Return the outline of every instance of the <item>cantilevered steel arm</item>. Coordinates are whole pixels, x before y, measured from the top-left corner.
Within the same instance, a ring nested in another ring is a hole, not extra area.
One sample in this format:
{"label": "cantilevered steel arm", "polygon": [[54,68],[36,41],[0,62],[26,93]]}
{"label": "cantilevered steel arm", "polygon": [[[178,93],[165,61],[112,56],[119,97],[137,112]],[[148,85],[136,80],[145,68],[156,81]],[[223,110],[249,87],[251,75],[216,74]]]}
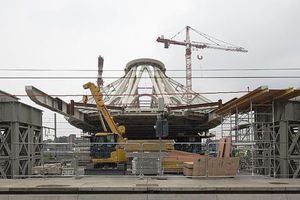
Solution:
{"label": "cantilevered steel arm", "polygon": [[85,121],[85,114],[79,110],[75,108],[72,112],[69,104],[62,100],[58,98],[53,97],[38,89],[33,86],[25,86],[26,93],[28,94],[29,98],[37,104],[50,110],[59,113],[63,115],[69,119],[73,119],[75,120],[77,124],[81,124],[88,128],[89,129],[94,130],[95,128],[94,126],[86,122]]}

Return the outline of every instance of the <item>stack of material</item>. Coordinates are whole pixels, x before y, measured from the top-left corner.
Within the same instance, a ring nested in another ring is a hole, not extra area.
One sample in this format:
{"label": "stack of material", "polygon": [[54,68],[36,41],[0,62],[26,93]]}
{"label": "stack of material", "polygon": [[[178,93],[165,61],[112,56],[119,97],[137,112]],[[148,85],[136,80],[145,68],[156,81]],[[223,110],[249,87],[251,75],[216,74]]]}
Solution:
{"label": "stack of material", "polygon": [[62,176],[71,176],[75,174],[74,169],[75,168],[63,168],[62,171]]}
{"label": "stack of material", "polygon": [[194,160],[193,165],[194,163],[193,168],[193,170],[192,175],[195,176],[207,176],[208,164],[208,160],[210,160],[210,158],[206,158],[202,159],[198,159]]}
{"label": "stack of material", "polygon": [[238,170],[240,157],[228,157],[226,158],[209,158],[208,161],[208,176],[225,176],[232,177],[236,175]]}
{"label": "stack of material", "polygon": [[194,163],[192,162],[184,162],[183,173],[185,176],[192,176],[193,174]]}
{"label": "stack of material", "polygon": [[[127,157],[132,158],[133,158],[132,163],[132,174],[139,175],[139,174],[150,175],[155,175],[159,174],[160,167],[160,163],[159,156],[160,158],[159,152],[136,152],[134,153],[127,153]],[[164,154],[165,153],[161,153],[162,158]]]}
{"label": "stack of material", "polygon": [[210,158],[208,157],[204,158],[196,159],[192,162],[186,162],[184,163],[183,174],[186,176],[207,176],[208,164],[208,160],[210,160]]}
{"label": "stack of material", "polygon": [[184,167],[183,171],[185,176],[199,176],[220,177],[232,177],[236,175],[238,170],[240,157],[219,158],[209,157],[207,158],[202,158],[194,160],[193,164],[189,162],[184,163]]}
{"label": "stack of material", "polygon": [[33,167],[33,171],[32,174],[37,175],[61,175],[62,171],[62,167],[61,163],[56,163],[52,164],[45,164],[41,166],[37,166]]}
{"label": "stack of material", "polygon": [[236,175],[239,167],[239,162],[240,158],[238,157],[230,157],[231,153],[232,143],[232,138],[230,137],[225,137],[221,138],[218,144],[218,152],[217,157],[203,157],[199,159],[199,158],[193,160],[193,163],[187,162],[184,163],[184,167],[183,171],[185,176],[196,176],[223,177],[232,177]]}
{"label": "stack of material", "polygon": [[231,153],[232,143],[232,139],[229,135],[228,137],[225,137],[221,138],[218,144],[217,152],[218,151],[217,157],[224,157],[229,158]]}
{"label": "stack of material", "polygon": [[[136,175],[140,174],[149,175],[155,175],[159,174],[161,164],[160,159],[160,155],[162,158],[165,156],[165,152],[173,151],[174,149],[174,140],[162,140],[161,143],[157,140],[129,140],[124,146],[125,151],[127,152],[126,155],[128,158],[132,158],[132,174],[136,174]],[[159,151],[161,150],[161,156],[159,152]]]}
{"label": "stack of material", "polygon": [[126,152],[139,152],[143,151],[152,152],[158,152],[160,149],[161,147],[161,151],[173,151],[174,149],[174,140],[162,140],[161,143],[157,140],[129,140],[124,146]]}
{"label": "stack of material", "polygon": [[168,152],[163,159],[163,163],[162,164],[164,172],[165,173],[183,173],[184,162],[192,162],[196,159],[199,159],[207,156],[198,154],[180,151],[171,151],[173,152]]}

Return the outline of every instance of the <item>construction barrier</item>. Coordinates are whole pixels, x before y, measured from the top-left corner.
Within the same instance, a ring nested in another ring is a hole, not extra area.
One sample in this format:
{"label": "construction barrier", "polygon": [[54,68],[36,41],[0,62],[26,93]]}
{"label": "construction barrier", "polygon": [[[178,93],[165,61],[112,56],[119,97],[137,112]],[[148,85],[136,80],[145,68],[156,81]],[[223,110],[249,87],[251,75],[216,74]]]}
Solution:
{"label": "construction barrier", "polygon": [[[160,143],[154,140],[148,141],[131,141],[127,143],[82,143],[78,144],[66,143],[41,143],[41,160],[33,166],[28,166],[32,169],[30,174],[20,174],[14,178],[35,177],[67,177],[93,175],[110,175],[133,176],[143,177],[144,176],[169,176],[192,177],[224,177],[245,176],[274,176],[273,161],[273,145],[270,143],[263,144],[264,148],[261,148],[262,144],[253,142],[249,143],[235,143],[225,137],[218,142],[202,143],[177,143],[172,140],[165,140]],[[118,157],[123,154],[113,154],[110,149],[117,148],[125,152],[125,157]],[[98,164],[93,159],[105,157],[106,158],[112,158],[112,154],[114,157],[114,162],[104,161],[98,160]],[[97,150],[98,147],[100,150],[103,145],[107,145],[101,151],[91,154],[91,149]],[[89,174],[86,173],[88,167],[92,169],[93,173]],[[266,157],[262,158],[256,155],[263,152]],[[29,149],[31,144],[27,144]],[[122,170],[122,173],[117,172]]]}

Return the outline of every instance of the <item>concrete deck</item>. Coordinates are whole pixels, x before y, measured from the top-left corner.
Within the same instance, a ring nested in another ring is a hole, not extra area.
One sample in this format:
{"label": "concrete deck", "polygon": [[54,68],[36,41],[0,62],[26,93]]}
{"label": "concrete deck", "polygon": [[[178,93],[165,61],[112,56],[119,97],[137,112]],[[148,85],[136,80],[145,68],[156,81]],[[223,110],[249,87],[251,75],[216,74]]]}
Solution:
{"label": "concrete deck", "polygon": [[92,177],[84,177],[80,179],[68,178],[48,178],[14,179],[0,180],[0,200],[5,199],[68,199],[131,199],[173,199],[171,200],[183,199],[210,199],[270,199],[274,200],[279,199],[300,199],[300,179],[277,179],[257,177],[213,178],[200,178],[194,179],[183,177],[170,177],[166,180],[160,180],[149,178],[140,179],[137,177],[111,177],[96,176]]}

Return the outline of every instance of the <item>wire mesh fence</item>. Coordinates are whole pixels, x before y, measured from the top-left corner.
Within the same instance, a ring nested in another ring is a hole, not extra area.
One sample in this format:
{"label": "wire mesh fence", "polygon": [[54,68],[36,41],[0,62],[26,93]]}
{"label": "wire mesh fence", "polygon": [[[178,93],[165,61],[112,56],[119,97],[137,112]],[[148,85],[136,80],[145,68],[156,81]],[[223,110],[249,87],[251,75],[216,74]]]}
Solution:
{"label": "wire mesh fence", "polygon": [[[170,176],[187,177],[220,177],[253,176],[280,177],[283,175],[278,172],[278,164],[280,161],[274,151],[274,146],[272,142],[258,142],[236,143],[231,144],[229,156],[220,155],[220,146],[222,146],[222,142],[197,143],[196,142],[182,143],[166,141],[158,142],[136,142],[132,141],[124,143],[111,143],[107,142],[95,143],[28,143],[12,144],[18,146],[19,152],[38,147],[35,157],[35,162],[29,162],[34,156],[19,156],[21,155],[2,158],[0,168],[1,173],[7,173],[9,178],[46,177],[79,177],[95,175],[116,176],[149,177],[166,177]],[[8,163],[20,165],[20,170],[11,172],[8,169]],[[295,174],[287,174],[291,177]]]}

